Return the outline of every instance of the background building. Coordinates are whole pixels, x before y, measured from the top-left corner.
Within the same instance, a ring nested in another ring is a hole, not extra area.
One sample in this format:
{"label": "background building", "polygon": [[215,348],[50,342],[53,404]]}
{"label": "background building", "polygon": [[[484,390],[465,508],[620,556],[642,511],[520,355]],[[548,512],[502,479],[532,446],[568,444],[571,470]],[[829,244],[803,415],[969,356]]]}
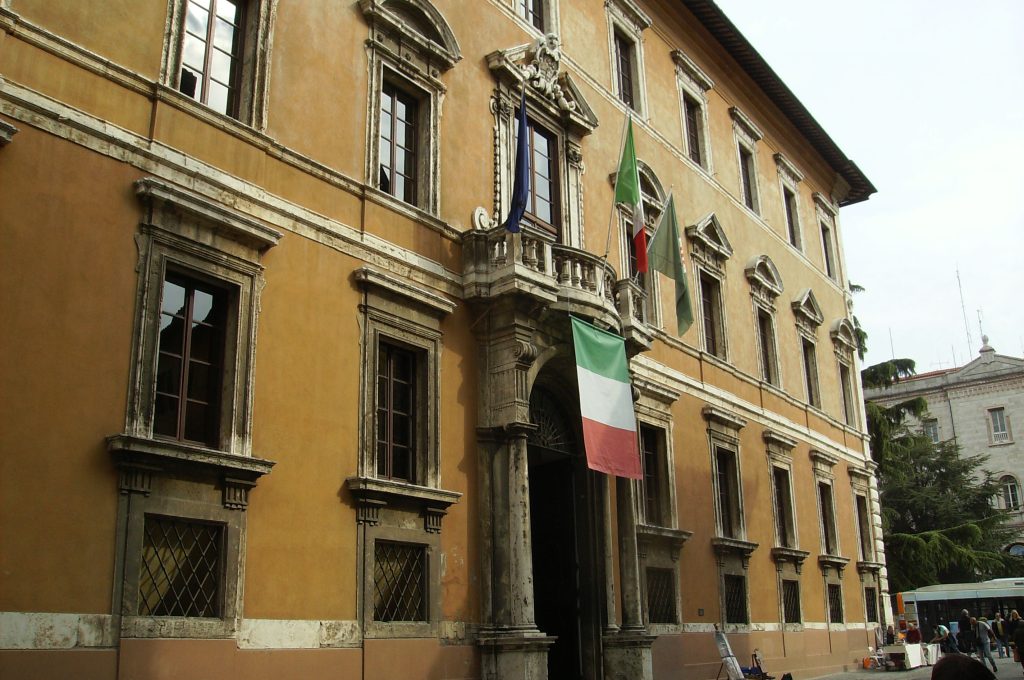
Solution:
{"label": "background building", "polygon": [[[270,0],[111,0],[103,3],[0,0],[0,293],[7,303],[0,331],[0,537],[0,675],[6,678],[304,677],[431,678],[712,678],[720,666],[712,632],[722,628],[742,662],[758,647],[769,667],[804,677],[858,664],[888,613],[877,495],[865,434],[838,208],[866,199],[875,189],[710,0],[540,0],[297,2]],[[622,333],[629,349],[645,478],[639,484],[592,473],[583,462],[569,313]],[[626,115],[632,115],[647,219],[652,230],[671,190],[685,231],[685,258],[697,321],[677,338],[673,283],[659,274],[635,275],[624,210],[613,209],[613,187]],[[521,233],[507,233],[518,104],[526,94],[533,189]]]}
{"label": "background building", "polygon": [[1014,436],[1013,423],[1024,410],[1024,359],[997,354],[987,336],[983,336],[983,344],[976,359],[959,368],[934,371],[913,376],[886,389],[866,390],[866,397],[885,406],[921,396],[928,402],[928,412],[921,421],[913,420],[910,425],[919,429],[935,442],[955,440],[962,456],[987,456],[988,460],[984,467],[999,481],[1000,487],[997,504],[1011,513],[1010,526],[1018,528],[1019,540],[1006,547],[1015,554],[1024,555],[1024,511],[1021,494],[1021,475],[1024,468],[1024,445]]}

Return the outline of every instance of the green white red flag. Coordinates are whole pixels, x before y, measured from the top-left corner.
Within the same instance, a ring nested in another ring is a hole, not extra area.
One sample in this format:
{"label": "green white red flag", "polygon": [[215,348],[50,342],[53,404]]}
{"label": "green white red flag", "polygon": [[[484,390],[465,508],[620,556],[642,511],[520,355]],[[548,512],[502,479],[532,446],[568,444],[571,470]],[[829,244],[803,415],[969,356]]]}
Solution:
{"label": "green white red flag", "polygon": [[608,474],[635,479],[642,477],[631,388],[623,338],[597,328],[575,317],[571,317],[586,456],[589,468]]}
{"label": "green white red flag", "polygon": [[670,193],[659,224],[650,244],[649,259],[651,268],[667,275],[675,281],[676,312],[678,336],[682,336],[692,324],[694,319],[687,278],[681,255],[682,241],[674,204],[674,196]]}
{"label": "green white red flag", "polygon": [[646,234],[644,226],[644,218],[635,150],[634,146],[631,116],[628,120],[625,141],[615,184],[615,202],[630,206],[632,210],[631,236],[635,246],[638,272],[644,273],[648,271]]}

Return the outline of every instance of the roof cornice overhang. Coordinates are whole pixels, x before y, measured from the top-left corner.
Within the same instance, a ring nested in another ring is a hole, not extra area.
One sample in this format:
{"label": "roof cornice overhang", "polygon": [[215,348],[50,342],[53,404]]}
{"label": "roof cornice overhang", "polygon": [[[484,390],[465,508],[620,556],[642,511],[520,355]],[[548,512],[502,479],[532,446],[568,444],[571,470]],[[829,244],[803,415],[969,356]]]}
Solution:
{"label": "roof cornice overhang", "polygon": [[851,159],[847,157],[782,80],[712,0],[679,0],[680,4],[686,7],[760,88],[833,169],[849,186],[845,196],[840,198],[839,205],[844,206],[864,201],[878,190]]}

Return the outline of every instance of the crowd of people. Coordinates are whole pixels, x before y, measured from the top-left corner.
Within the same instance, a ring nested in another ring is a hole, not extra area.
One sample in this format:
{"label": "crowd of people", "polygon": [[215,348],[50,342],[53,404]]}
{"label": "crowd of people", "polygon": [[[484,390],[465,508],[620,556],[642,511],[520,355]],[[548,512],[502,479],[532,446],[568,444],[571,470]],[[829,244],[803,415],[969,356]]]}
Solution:
{"label": "crowd of people", "polygon": [[[1024,625],[1017,610],[1011,611],[1009,620],[1005,620],[1000,612],[995,613],[991,621],[984,616],[972,617],[967,609],[963,609],[957,622],[957,634],[953,634],[948,627],[940,623],[936,625],[931,643],[938,644],[945,656],[933,667],[932,680],[944,680],[956,678],[960,680],[988,679],[996,677],[997,669],[993,648],[999,657],[1012,656],[1024,666]],[[912,622],[906,636],[906,642],[911,643],[912,633],[917,641],[922,640],[916,622]],[[991,666],[991,671],[984,665],[987,661]]]}

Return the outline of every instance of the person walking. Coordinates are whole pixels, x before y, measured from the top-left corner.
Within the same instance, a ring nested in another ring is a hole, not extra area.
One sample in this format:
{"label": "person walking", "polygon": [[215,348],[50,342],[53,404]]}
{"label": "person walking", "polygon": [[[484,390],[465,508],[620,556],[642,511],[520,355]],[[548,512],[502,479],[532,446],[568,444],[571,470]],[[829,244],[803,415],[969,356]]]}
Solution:
{"label": "person walking", "polygon": [[1012,640],[1015,650],[1015,654],[1024,668],[1024,624],[1020,624],[1020,617],[1015,610],[1011,612],[1011,622],[1016,622],[1012,636]]}
{"label": "person walking", "polygon": [[991,626],[996,639],[996,647],[999,658],[1004,658],[1004,656],[1009,655],[1008,634],[1007,623],[1003,618],[1001,612],[996,611]]}
{"label": "person walking", "polygon": [[991,647],[994,637],[993,631],[986,618],[982,617],[975,619],[972,616],[972,631],[974,634],[976,649],[978,653],[978,660],[984,663],[986,658],[991,665],[993,672],[997,672],[997,668],[995,660],[992,654]]}
{"label": "person walking", "polygon": [[958,622],[957,641],[961,652],[970,656],[975,650],[975,642],[973,632],[973,625],[968,611],[965,607],[961,612]]}

